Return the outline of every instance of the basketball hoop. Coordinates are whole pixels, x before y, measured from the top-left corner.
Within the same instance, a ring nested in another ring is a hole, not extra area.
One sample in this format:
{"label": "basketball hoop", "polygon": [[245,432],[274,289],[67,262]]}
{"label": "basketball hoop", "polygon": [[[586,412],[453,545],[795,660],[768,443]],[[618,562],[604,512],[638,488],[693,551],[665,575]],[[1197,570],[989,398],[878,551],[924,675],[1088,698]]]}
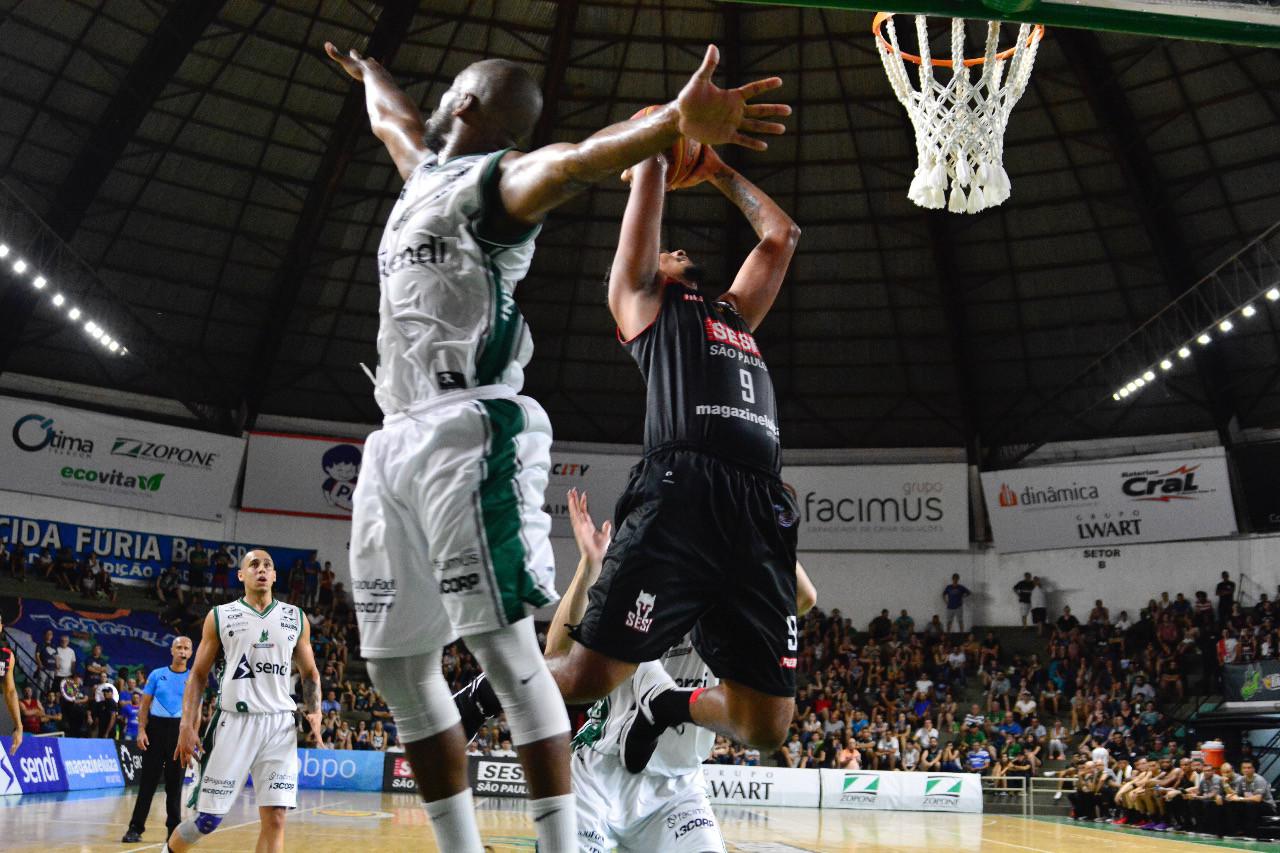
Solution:
{"label": "basketball hoop", "polygon": [[[882,12],[875,16],[872,28],[884,67],[895,93],[908,112],[916,136],[918,165],[907,196],[920,207],[972,214],[1000,204],[1010,196],[1011,184],[1003,165],[1003,139],[1011,111],[1026,89],[1044,29],[1043,25],[1021,24],[1014,46],[999,52],[1000,22],[988,22],[985,56],[964,58],[964,19],[951,20],[951,60],[931,58],[926,15],[915,16],[920,55],[905,53],[899,46],[892,13]],[[919,66],[919,89],[914,88],[905,68],[906,61]],[[934,77],[934,68],[951,68],[951,79],[944,84]],[[971,83],[970,68],[980,67],[980,77]]]}

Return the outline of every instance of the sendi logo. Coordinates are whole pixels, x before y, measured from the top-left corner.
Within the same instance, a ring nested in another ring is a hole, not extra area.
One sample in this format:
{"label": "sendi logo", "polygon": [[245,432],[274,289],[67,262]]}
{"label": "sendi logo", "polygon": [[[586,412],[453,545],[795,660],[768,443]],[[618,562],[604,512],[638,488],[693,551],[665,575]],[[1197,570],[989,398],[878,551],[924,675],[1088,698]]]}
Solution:
{"label": "sendi logo", "polygon": [[81,468],[66,466],[59,471],[62,478],[95,485],[148,492],[159,492],[164,476],[163,472],[152,475],[130,475],[116,469],[106,470]]}

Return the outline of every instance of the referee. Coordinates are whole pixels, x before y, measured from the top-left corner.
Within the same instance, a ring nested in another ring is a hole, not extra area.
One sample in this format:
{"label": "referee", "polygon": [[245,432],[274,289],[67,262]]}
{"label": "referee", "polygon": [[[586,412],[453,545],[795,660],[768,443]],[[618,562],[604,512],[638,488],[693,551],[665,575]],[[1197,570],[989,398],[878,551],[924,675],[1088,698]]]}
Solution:
{"label": "referee", "polygon": [[182,701],[188,675],[188,662],[194,649],[189,637],[178,636],[171,645],[172,663],[167,667],[155,669],[148,675],[138,716],[137,747],[144,752],[138,796],[128,829],[121,842],[140,842],[156,788],[162,774],[165,784],[168,837],[182,820],[181,797],[184,768],[175,757],[182,709]]}

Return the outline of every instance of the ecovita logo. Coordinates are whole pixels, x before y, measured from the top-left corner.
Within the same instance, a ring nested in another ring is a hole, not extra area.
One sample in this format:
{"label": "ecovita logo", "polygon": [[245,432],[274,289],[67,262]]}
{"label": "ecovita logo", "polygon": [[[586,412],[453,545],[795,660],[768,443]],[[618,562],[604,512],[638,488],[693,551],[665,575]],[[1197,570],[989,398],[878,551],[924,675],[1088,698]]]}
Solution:
{"label": "ecovita logo", "polygon": [[20,450],[33,453],[48,450],[65,455],[88,457],[92,455],[94,447],[92,440],[74,436],[56,429],[54,419],[41,414],[33,413],[19,418],[15,421],[12,431],[13,442]]}

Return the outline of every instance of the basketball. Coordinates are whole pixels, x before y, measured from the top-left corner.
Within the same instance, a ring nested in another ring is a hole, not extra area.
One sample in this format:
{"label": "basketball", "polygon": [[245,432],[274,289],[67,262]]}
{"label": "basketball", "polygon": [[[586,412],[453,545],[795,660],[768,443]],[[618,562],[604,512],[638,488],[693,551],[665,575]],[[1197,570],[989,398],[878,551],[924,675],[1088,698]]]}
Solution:
{"label": "basketball", "polygon": [[[681,188],[684,182],[697,168],[702,158],[703,148],[701,143],[681,135],[666,152],[669,162],[666,184],[668,190]],[[633,115],[632,119],[640,118],[659,108],[662,105],[654,105],[642,109]]]}

